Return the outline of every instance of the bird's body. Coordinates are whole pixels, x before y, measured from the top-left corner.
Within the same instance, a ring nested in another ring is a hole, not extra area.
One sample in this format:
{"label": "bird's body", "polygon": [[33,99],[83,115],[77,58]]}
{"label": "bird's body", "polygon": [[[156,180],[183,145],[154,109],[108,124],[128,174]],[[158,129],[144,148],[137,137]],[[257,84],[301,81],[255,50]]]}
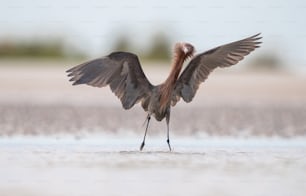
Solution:
{"label": "bird's body", "polygon": [[[126,52],[114,52],[107,56],[90,61],[76,66],[68,70],[68,76],[71,77],[70,81],[74,81],[73,85],[82,84],[87,84],[96,87],[102,87],[109,85],[112,91],[121,101],[124,109],[129,109],[139,102],[147,113],[147,124],[144,138],[140,149],[142,149],[145,143],[145,139],[150,119],[152,115],[159,121],[163,120],[166,116],[167,130],[167,140],[170,151],[169,131],[170,109],[173,106],[182,98],[185,102],[191,102],[200,84],[206,80],[211,71],[218,67],[227,67],[236,64],[252,51],[260,45],[258,34],[251,37],[214,48],[198,55],[194,56],[194,48],[191,44],[185,43],[177,43],[175,46],[174,57],[171,70],[167,79],[161,85],[152,85],[146,77],[141,67],[138,57],[134,54]],[[188,58],[192,59],[181,74],[181,71],[184,63]]]}

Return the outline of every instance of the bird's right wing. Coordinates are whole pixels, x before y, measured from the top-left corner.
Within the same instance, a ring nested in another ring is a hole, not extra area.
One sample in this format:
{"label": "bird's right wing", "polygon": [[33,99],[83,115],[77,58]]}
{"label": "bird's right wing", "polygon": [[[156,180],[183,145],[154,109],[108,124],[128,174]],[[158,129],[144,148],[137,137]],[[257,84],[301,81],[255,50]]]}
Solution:
{"label": "bird's right wing", "polygon": [[70,81],[74,81],[73,85],[84,84],[90,85],[96,87],[103,87],[109,85],[112,91],[121,100],[123,108],[130,109],[134,105],[144,98],[145,98],[150,94],[153,87],[146,77],[142,69],[137,56],[135,54],[124,52],[115,52],[105,57],[96,59],[76,66],[68,70],[68,76],[71,77]]}
{"label": "bird's right wing", "polygon": [[223,45],[207,51],[196,56],[192,59],[180,76],[177,82],[173,93],[172,100],[172,105],[175,105],[179,100],[181,96],[185,102],[190,102],[193,98],[200,84],[206,80],[208,76],[215,68],[220,67],[228,67],[236,64],[240,61],[247,55],[258,47],[261,42],[257,41],[262,38],[258,34],[238,41]]}

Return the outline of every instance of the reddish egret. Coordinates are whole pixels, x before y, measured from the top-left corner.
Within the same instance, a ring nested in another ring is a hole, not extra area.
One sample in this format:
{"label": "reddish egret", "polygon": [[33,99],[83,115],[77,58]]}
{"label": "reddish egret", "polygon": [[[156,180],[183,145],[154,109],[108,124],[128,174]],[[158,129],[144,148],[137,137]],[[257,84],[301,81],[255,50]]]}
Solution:
{"label": "reddish egret", "polygon": [[[113,52],[107,56],[86,62],[67,70],[70,81],[74,81],[73,85],[84,84],[90,85],[96,87],[103,87],[109,85],[111,90],[120,100],[124,109],[129,109],[141,101],[142,108],[147,112],[146,123],[146,127],[143,139],[140,148],[141,151],[145,144],[146,135],[152,114],[158,122],[166,117],[167,131],[167,142],[170,152],[171,149],[169,134],[170,107],[175,105],[181,98],[186,102],[191,102],[200,84],[205,81],[210,73],[217,67],[228,67],[237,63],[256,48],[259,47],[261,37],[258,34],[253,36],[234,42],[220,46],[194,56],[194,47],[188,43],[178,43],[175,45],[174,56],[172,64],[172,68],[168,77],[162,84],[156,86],[151,84],[146,77],[142,69],[137,55],[126,52]],[[180,74],[184,61],[190,58],[191,59],[184,71]]]}

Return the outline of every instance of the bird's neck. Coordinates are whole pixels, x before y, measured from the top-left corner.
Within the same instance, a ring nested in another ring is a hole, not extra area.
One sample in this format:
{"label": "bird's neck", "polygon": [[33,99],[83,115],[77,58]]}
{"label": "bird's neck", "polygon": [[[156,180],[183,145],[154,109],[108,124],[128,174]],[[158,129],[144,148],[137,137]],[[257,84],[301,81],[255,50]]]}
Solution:
{"label": "bird's neck", "polygon": [[173,61],[171,70],[169,75],[165,82],[161,85],[161,90],[160,88],[161,95],[160,100],[161,108],[159,109],[164,110],[169,106],[172,96],[172,92],[183,65],[185,58],[183,54],[181,53],[176,53]]}
{"label": "bird's neck", "polygon": [[182,53],[179,53],[175,54],[172,64],[170,73],[168,77],[164,83],[164,84],[172,86],[173,85],[174,85],[181,71],[183,64],[185,60],[185,58],[183,54]]}

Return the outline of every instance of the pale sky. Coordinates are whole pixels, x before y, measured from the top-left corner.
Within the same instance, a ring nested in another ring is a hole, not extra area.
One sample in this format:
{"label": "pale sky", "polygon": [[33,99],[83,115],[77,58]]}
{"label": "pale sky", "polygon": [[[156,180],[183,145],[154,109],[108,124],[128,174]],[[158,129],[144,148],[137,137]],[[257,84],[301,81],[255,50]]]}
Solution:
{"label": "pale sky", "polygon": [[206,1],[200,0],[157,0],[153,1],[137,0],[120,1],[116,0],[89,0],[85,1],[77,0],[69,0],[65,1],[59,0],[0,0],[0,37],[20,36],[27,38],[64,36],[72,44],[87,51],[91,56],[104,55],[110,51],[111,44],[115,36],[121,34],[126,34],[131,37],[136,46],[145,47],[152,43],[152,32],[161,31],[169,35],[173,44],[178,41],[184,41],[192,43],[196,48],[200,52],[225,43],[233,41],[261,32],[264,38],[262,48],[254,55],[259,55],[266,52],[272,51],[281,56],[286,62],[300,67],[306,70],[306,0],[290,0],[285,1],[279,0],[238,0],[234,1],[220,0],[210,0]]}

